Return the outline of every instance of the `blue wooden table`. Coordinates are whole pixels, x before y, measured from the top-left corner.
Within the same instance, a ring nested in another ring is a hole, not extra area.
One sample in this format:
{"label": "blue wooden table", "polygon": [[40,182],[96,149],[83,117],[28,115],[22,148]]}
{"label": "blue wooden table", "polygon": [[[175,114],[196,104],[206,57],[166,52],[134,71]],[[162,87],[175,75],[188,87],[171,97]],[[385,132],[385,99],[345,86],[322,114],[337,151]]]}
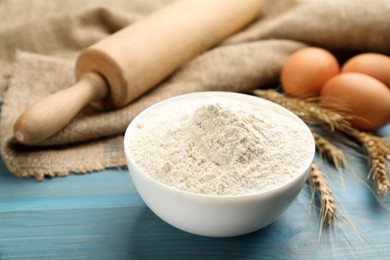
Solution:
{"label": "blue wooden table", "polygon": [[[276,222],[257,232],[244,236],[229,238],[211,238],[192,235],[176,229],[162,221],[147,208],[136,191],[127,169],[113,169],[86,175],[74,175],[63,178],[48,179],[41,182],[28,179],[18,179],[8,172],[1,160],[0,167],[0,259],[188,259],[360,259],[390,259],[390,213],[388,208],[390,199],[378,201],[373,192],[364,184],[368,171],[365,160],[354,152],[345,148],[348,155],[349,165],[342,175],[344,181],[340,178],[340,174],[323,161],[322,166],[334,190],[339,214],[333,231],[324,231],[320,241],[318,237],[319,227],[317,212],[313,206],[309,189],[305,188],[291,206]],[[380,133],[390,137],[390,125]]]}

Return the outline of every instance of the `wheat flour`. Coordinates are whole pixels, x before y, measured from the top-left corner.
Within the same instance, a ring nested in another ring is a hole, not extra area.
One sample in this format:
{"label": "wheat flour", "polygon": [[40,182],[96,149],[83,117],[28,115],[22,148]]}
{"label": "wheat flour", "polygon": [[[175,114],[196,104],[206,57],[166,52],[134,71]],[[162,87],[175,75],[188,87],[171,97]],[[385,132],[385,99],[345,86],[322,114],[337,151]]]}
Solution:
{"label": "wheat flour", "polygon": [[306,128],[292,119],[269,107],[264,107],[247,101],[221,97],[215,98],[211,97],[187,100],[178,100],[172,104],[168,103],[150,113],[138,123],[136,130],[133,134],[129,145],[137,165],[146,172],[159,181],[182,190],[196,193],[222,195],[238,195],[251,194],[275,188],[285,183],[301,172],[312,152],[312,142]]}

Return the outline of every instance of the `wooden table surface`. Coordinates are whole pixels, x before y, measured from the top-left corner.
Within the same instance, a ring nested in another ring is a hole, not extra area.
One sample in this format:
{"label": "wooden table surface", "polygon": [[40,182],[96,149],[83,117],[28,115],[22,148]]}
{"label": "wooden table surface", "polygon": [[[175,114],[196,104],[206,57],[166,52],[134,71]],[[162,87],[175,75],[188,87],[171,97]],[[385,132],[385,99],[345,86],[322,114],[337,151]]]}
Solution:
{"label": "wooden table surface", "polygon": [[[324,231],[320,241],[318,237],[319,229],[318,216],[313,206],[309,189],[306,187],[288,209],[277,221],[260,231],[239,237],[227,238],[209,238],[189,234],[172,227],[161,220],[148,209],[136,191],[127,169],[112,169],[85,175],[74,175],[63,178],[48,179],[41,182],[29,179],[18,179],[9,172],[1,160],[0,168],[0,259],[199,259],[366,259],[390,259],[390,225],[389,198],[379,201],[371,190],[364,184],[368,170],[363,157],[356,156],[356,152],[345,149],[348,155],[349,165],[340,178],[340,174],[324,162],[322,164],[334,191],[338,210],[338,218],[333,231]],[[380,132],[390,138],[390,125]]]}

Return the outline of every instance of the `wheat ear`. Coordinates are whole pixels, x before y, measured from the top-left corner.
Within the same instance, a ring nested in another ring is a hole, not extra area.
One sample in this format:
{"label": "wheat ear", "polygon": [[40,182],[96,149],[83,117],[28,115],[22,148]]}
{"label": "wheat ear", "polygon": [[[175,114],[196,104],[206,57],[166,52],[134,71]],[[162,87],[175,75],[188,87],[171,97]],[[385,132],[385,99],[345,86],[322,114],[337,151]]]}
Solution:
{"label": "wheat ear", "polygon": [[316,145],[317,150],[321,153],[320,154],[325,156],[328,160],[330,162],[338,169],[339,169],[343,168],[346,164],[346,159],[344,154],[341,149],[340,149],[324,137],[312,129],[311,129]]}
{"label": "wheat ear", "polygon": [[311,182],[315,187],[319,193],[320,197],[320,216],[321,214],[320,221],[323,225],[325,223],[331,225],[335,219],[336,206],[335,202],[333,198],[333,194],[322,172],[315,163],[312,163],[310,170],[309,177],[310,175]]}
{"label": "wheat ear", "polygon": [[313,125],[324,127],[329,130],[333,132],[336,130],[349,128],[350,124],[343,115],[321,107],[318,103],[313,102],[309,102],[306,100],[297,98],[289,97],[283,94],[279,93],[276,90],[270,89],[268,90],[254,90],[254,94],[258,96],[274,102],[288,109],[294,113],[304,121],[308,124]]}
{"label": "wheat ear", "polygon": [[389,192],[390,187],[390,183],[388,173],[388,169],[386,161],[389,155],[390,147],[387,143],[386,139],[363,132],[355,131],[351,131],[350,133],[357,141],[361,143],[367,152],[369,157],[370,165],[371,170],[370,171],[369,178],[371,178],[375,181],[378,194],[383,197],[387,196]]}

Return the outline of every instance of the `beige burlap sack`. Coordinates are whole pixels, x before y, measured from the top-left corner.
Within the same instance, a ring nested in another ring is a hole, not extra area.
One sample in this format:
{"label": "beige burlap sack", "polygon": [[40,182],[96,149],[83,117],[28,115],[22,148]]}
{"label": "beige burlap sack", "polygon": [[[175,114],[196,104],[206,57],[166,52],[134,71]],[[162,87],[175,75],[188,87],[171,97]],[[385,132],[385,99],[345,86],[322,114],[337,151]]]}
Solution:
{"label": "beige burlap sack", "polygon": [[[2,76],[9,74],[11,70],[10,60],[14,60],[12,74],[7,84],[8,88],[4,98],[1,121],[1,150],[4,161],[11,172],[18,176],[41,179],[47,176],[62,176],[72,173],[83,173],[110,167],[124,166],[126,162],[123,153],[123,132],[134,116],[147,107],[163,99],[180,94],[197,91],[214,90],[245,92],[255,88],[277,83],[280,70],[283,63],[292,52],[308,44],[321,46],[340,53],[366,51],[390,53],[390,37],[388,30],[390,23],[390,2],[385,0],[377,1],[352,1],[348,0],[318,1],[266,1],[263,14],[254,24],[233,36],[220,45],[194,59],[157,87],[126,107],[115,111],[101,112],[88,107],[59,133],[45,141],[38,147],[26,147],[15,142],[12,135],[13,124],[19,114],[31,104],[48,95],[73,84],[73,62],[80,50],[170,1],[118,1],[115,6],[92,0],[87,2],[63,1],[44,7],[42,1],[31,1],[25,11],[36,12],[37,16],[31,15],[12,24],[12,18],[8,17],[5,24],[0,26],[0,54],[2,62]],[[15,1],[5,1],[0,10],[0,15],[15,12]],[[17,49],[21,49],[13,59],[11,54]],[[44,13],[51,8],[51,15]],[[24,30],[30,37],[24,36]]]}

